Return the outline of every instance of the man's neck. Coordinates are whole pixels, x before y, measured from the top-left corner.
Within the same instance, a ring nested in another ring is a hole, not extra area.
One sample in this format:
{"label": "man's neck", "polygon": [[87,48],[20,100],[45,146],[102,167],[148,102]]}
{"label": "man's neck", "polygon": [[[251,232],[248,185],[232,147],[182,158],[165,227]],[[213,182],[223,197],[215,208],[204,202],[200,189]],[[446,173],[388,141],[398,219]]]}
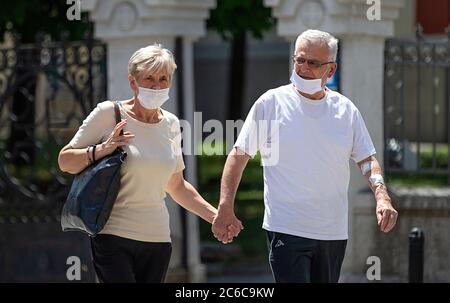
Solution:
{"label": "man's neck", "polygon": [[314,94],[307,94],[298,90],[299,93],[304,97],[308,99],[315,100],[321,100],[325,95],[325,89],[323,88],[322,90]]}

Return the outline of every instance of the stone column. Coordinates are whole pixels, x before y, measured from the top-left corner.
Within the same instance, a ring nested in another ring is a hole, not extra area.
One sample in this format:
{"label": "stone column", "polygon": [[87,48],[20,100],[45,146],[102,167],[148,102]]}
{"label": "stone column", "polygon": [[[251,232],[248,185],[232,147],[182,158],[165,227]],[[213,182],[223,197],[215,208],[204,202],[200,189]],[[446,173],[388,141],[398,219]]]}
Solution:
{"label": "stone column", "polygon": [[[132,96],[127,77],[127,63],[133,52],[140,48],[156,42],[160,43],[167,48],[175,52],[175,38],[182,37],[182,44],[183,72],[182,80],[176,71],[171,91],[171,99],[164,108],[180,117],[180,114],[193,125],[193,113],[195,109],[193,67],[193,42],[205,34],[205,21],[209,15],[209,10],[215,6],[215,0],[138,0],[134,1],[118,0],[82,0],[82,10],[90,12],[90,18],[95,24],[95,37],[107,43],[108,57],[107,75],[108,79],[108,98],[121,100]],[[168,205],[171,221],[171,230],[173,250],[168,279],[172,281],[202,282],[205,278],[203,267],[200,263],[199,234],[197,217],[189,213],[187,217],[187,258],[188,268],[187,273],[182,267],[182,230],[179,205],[168,199]],[[186,163],[185,178],[196,186],[196,164],[195,157],[187,155],[185,159]],[[177,80],[183,82],[184,114],[179,112],[177,97],[179,94],[177,90]]]}
{"label": "stone column", "polygon": [[[340,87],[341,93],[351,99],[362,113],[376,148],[378,161],[383,164],[383,91],[384,69],[384,47],[385,39],[394,34],[394,22],[398,15],[399,10],[404,4],[403,0],[380,1],[380,20],[369,20],[372,4],[367,4],[366,0],[264,0],[265,5],[273,8],[273,15],[278,19],[277,30],[278,34],[293,43],[298,35],[305,30],[311,28],[326,31],[336,36],[339,40],[341,59],[339,66],[341,79]],[[356,165],[351,163],[351,177],[349,193],[349,241],[347,247],[346,256],[342,270],[343,274],[357,274],[359,279],[364,279],[367,267],[366,260],[375,251],[372,243],[376,243],[375,239],[382,236],[378,230],[375,217],[375,201],[369,188]]]}

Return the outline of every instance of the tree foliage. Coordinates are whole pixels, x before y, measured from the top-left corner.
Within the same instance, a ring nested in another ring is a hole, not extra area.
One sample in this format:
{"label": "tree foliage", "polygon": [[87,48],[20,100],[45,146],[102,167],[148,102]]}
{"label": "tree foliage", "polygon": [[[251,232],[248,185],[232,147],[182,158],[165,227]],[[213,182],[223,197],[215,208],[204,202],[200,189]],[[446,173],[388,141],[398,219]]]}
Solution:
{"label": "tree foliage", "polygon": [[271,29],[275,25],[275,20],[271,14],[271,9],[264,6],[262,0],[217,0],[217,7],[213,10],[207,23],[208,28],[217,31],[224,39],[229,40],[240,35],[240,34],[250,32],[255,38],[262,38],[263,33]]}
{"label": "tree foliage", "polygon": [[242,117],[242,110],[246,73],[246,63],[247,33],[250,33],[253,37],[261,39],[264,33],[272,28],[275,24],[275,20],[271,14],[271,9],[264,6],[262,0],[218,0],[217,7],[212,12],[207,24],[208,28],[217,32],[226,40],[231,42],[230,65],[228,88],[228,106],[226,118],[231,120],[235,120]]}
{"label": "tree foliage", "polygon": [[[89,23],[81,21],[68,21],[66,14],[68,9],[71,5],[66,4],[66,0],[13,0],[11,1],[2,1],[2,7],[0,13],[0,40],[3,40],[3,35],[5,31],[12,31],[20,34],[23,42],[34,42],[36,34],[40,32],[48,34],[54,39],[57,40],[61,37],[61,33],[67,31],[71,40],[78,40],[83,38],[85,33],[89,27]],[[83,13],[82,20],[86,20],[87,14]]]}

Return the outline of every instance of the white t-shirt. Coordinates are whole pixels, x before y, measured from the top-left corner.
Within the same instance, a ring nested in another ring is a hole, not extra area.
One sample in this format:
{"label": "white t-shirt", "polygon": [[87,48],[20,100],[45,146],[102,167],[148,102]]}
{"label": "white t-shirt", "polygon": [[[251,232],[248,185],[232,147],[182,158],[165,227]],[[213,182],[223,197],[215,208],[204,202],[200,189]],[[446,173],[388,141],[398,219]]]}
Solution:
{"label": "white t-shirt", "polygon": [[[142,122],[133,118],[120,106],[121,115],[122,119],[128,119],[124,131],[129,131],[135,135],[124,148],[127,153],[127,157],[121,169],[121,186],[110,216],[101,234],[111,234],[130,239],[147,242],[171,242],[169,223],[169,215],[165,202],[166,193],[164,189],[172,175],[177,172],[181,171],[185,168],[182,156],[180,126],[178,118],[173,114],[162,109],[163,118],[160,122],[152,124]],[[116,125],[113,102],[106,101],[98,104],[84,121],[70,143],[73,148],[84,148],[92,144],[97,144],[106,140]]]}
{"label": "white t-shirt", "polygon": [[326,96],[320,100],[310,100],[300,95],[293,85],[289,84],[267,91],[255,103],[250,111],[234,146],[253,157],[260,149],[264,173],[264,195],[265,211],[263,225],[263,229],[319,240],[343,240],[348,238],[348,190],[350,174],[349,159],[358,162],[374,154],[375,149],[361,114],[352,102],[343,95],[327,89]]}

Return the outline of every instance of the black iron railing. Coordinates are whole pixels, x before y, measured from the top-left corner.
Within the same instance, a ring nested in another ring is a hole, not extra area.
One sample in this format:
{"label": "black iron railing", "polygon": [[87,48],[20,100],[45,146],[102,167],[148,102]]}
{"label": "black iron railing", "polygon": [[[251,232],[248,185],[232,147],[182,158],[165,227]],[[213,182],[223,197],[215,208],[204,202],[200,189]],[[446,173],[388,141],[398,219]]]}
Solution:
{"label": "black iron railing", "polygon": [[106,46],[89,35],[82,41],[68,41],[66,34],[61,41],[51,41],[43,35],[38,36],[35,44],[22,44],[17,34],[8,46],[0,47],[0,223],[53,221],[59,219],[60,209],[65,198],[71,176],[60,173],[57,163],[58,152],[71,138],[81,122],[95,105],[106,98]]}
{"label": "black iron railing", "polygon": [[385,50],[384,104],[385,169],[387,173],[410,173],[419,174],[450,175],[449,147],[450,127],[450,34],[446,37],[423,37],[422,28],[418,25],[416,37],[412,39],[387,39]]}

